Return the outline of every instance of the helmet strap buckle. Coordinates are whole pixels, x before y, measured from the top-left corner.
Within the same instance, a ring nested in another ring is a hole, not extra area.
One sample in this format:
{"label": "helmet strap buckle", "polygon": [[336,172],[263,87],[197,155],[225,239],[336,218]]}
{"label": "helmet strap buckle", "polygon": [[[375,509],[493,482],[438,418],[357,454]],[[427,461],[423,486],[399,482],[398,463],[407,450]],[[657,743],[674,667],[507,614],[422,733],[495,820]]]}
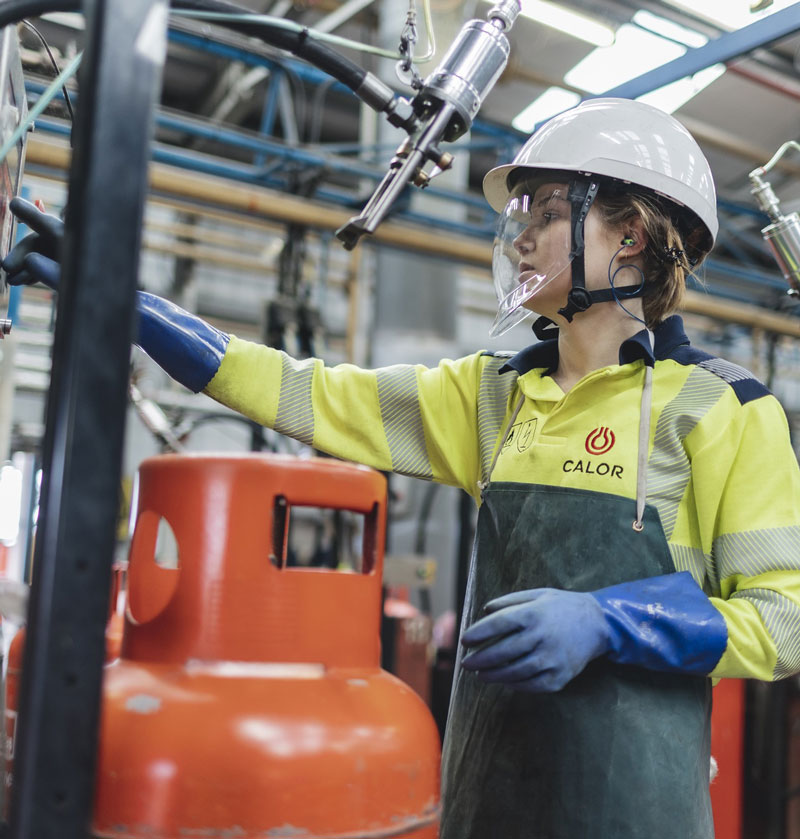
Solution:
{"label": "helmet strap buckle", "polygon": [[568,294],[567,305],[558,310],[558,314],[562,315],[568,322],[572,321],[574,314],[588,309],[594,302],[592,298],[591,293],[581,286],[573,287]]}

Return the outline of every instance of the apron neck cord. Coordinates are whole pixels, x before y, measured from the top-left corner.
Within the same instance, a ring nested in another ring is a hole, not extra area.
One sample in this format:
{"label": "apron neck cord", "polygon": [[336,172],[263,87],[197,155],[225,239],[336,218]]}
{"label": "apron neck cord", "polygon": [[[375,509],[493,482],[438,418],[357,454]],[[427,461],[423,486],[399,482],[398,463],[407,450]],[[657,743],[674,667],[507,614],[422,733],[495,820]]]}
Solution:
{"label": "apron neck cord", "polygon": [[[645,376],[641,400],[639,434],[637,468],[636,509],[636,517],[632,526],[636,532],[640,532],[644,529],[643,519],[646,502],[647,488],[647,474],[648,452],[651,420],[653,367],[646,363],[645,368]],[[647,333],[651,348],[654,351],[654,336],[651,330],[647,328]]]}
{"label": "apron neck cord", "polygon": [[477,485],[481,493],[485,490],[489,483],[497,461],[516,419],[519,414],[525,398],[524,393],[520,393],[520,396],[515,408],[505,428],[502,438],[495,451],[485,479],[477,481]]}

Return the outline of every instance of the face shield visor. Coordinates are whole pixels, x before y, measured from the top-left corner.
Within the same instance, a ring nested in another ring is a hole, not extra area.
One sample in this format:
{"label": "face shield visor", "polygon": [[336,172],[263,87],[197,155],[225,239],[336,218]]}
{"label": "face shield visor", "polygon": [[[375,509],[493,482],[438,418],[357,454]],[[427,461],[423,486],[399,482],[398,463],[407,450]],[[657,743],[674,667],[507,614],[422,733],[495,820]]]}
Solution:
{"label": "face shield visor", "polygon": [[[547,285],[564,273],[572,261],[572,206],[568,198],[568,184],[538,181],[538,184],[530,181],[521,182],[513,189],[498,222],[496,235],[494,241],[492,262],[494,286],[498,301],[498,311],[489,333],[493,337],[498,337],[532,313],[543,314],[536,309],[536,299]],[[564,300],[569,291],[565,285]]]}

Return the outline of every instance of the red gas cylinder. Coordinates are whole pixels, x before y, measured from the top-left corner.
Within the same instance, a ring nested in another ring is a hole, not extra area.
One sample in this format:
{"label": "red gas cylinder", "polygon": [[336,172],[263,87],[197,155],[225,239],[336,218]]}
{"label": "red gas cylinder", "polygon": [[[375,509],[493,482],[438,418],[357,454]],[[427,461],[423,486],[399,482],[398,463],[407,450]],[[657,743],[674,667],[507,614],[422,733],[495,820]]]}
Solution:
{"label": "red gas cylinder", "polygon": [[[283,456],[209,456],[169,455],[145,460],[140,469],[138,516],[132,542],[128,574],[128,606],[121,658],[106,667],[93,836],[108,839],[263,838],[269,836],[433,839],[438,833],[439,739],[435,723],[421,699],[398,679],[379,669],[379,638],[386,485],[375,471],[326,459],[299,459]],[[350,510],[364,515],[362,568],[357,573],[285,567],[288,520],[294,506]],[[156,562],[158,532],[162,518],[168,522],[177,545],[178,567],[166,568]]]}

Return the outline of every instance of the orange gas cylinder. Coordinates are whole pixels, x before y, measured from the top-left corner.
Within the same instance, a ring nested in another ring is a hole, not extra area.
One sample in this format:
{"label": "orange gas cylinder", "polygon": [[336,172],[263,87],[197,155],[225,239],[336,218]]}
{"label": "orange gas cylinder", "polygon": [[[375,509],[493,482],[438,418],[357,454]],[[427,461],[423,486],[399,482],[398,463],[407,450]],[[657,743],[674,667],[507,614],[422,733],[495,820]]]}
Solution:
{"label": "orange gas cylinder", "polygon": [[122,637],[124,628],[125,580],[127,569],[127,563],[115,563],[112,569],[112,582],[111,595],[109,603],[109,616],[105,631],[106,649],[105,661],[109,662],[118,658],[121,652]]}
{"label": "orange gas cylinder", "polygon": [[25,632],[24,627],[18,630],[10,644],[7,657],[5,689],[4,749],[5,765],[3,802],[4,812],[8,815],[8,803],[10,799],[10,788],[13,782],[13,765],[16,736],[17,719],[19,704],[19,690],[25,639]]}
{"label": "orange gas cylinder", "polygon": [[[107,839],[174,839],[193,837],[252,839],[274,836],[432,839],[438,835],[439,739],[434,721],[421,699],[398,679],[379,669],[379,638],[386,485],[374,470],[325,459],[300,459],[284,456],[211,456],[169,455],[145,460],[140,469],[138,516],[132,541],[128,573],[128,606],[121,658],[106,668],[92,836]],[[362,567],[354,573],[286,566],[288,522],[294,506],[351,510],[364,515]],[[169,523],[177,549],[177,568],[157,563],[162,519]]]}

